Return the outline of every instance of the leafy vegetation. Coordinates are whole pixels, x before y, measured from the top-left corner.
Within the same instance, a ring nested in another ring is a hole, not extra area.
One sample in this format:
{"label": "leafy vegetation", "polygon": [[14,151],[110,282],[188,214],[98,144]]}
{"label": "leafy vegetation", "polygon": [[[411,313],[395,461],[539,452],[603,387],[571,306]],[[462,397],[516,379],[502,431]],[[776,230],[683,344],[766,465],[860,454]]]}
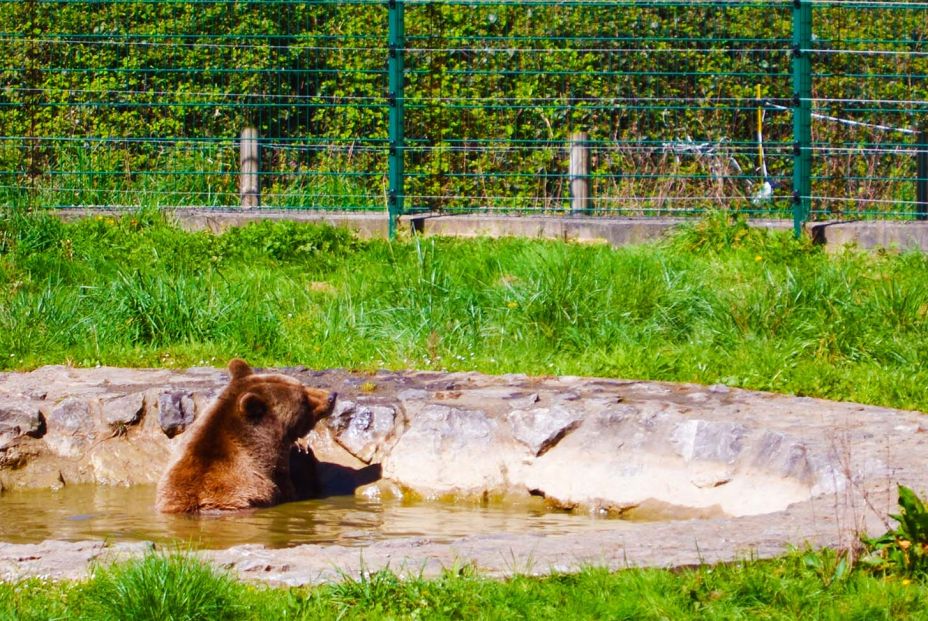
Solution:
{"label": "leafy vegetation", "polygon": [[8,212],[0,223],[0,351],[6,352],[1,368],[20,369],[46,364],[141,366],[221,365],[234,355],[263,366],[303,364],[315,368],[419,368],[602,376],[713,383],[915,409],[928,410],[928,376],[922,362],[928,355],[928,284],[923,277],[928,261],[922,253],[863,253],[850,248],[830,254],[787,233],[755,229],[720,216],[701,221],[662,243],[623,248],[532,240],[461,240],[430,238],[393,242],[357,240],[342,229],[268,221],[219,234],[183,231],[152,210],[116,218],[103,216],[67,223],[49,215]]}
{"label": "leafy vegetation", "polygon": [[889,531],[880,537],[864,540],[870,552],[862,561],[874,571],[886,575],[890,574],[923,576],[928,574],[928,513],[922,500],[908,487],[899,484],[898,490],[900,514],[890,516],[899,523],[897,528]]}

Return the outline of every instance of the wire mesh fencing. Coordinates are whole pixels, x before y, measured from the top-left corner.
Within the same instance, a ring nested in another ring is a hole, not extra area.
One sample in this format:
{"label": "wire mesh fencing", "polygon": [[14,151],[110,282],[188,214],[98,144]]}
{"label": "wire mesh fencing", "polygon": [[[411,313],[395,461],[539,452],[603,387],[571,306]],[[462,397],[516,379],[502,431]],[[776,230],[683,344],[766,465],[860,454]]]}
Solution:
{"label": "wire mesh fencing", "polygon": [[812,134],[809,146],[812,162],[809,200],[812,218],[896,217],[925,219],[928,197],[920,197],[928,183],[918,172],[928,159],[928,4],[924,2],[853,2],[846,0],[815,0],[809,4],[813,22],[809,50],[812,68],[811,110]]}
{"label": "wire mesh fencing", "polygon": [[135,205],[389,211],[392,216],[416,212],[678,216],[724,208],[758,216],[808,218],[923,217],[928,204],[928,3],[915,1],[799,0],[315,0],[197,0],[0,0],[0,196],[6,204],[57,207]]}
{"label": "wire mesh fencing", "polygon": [[[410,151],[414,171],[408,183],[410,201],[431,209],[542,212],[582,211],[595,214],[676,215],[736,204],[749,210],[758,177],[754,121],[759,105],[755,85],[761,85],[763,98],[786,104],[791,94],[788,48],[788,6],[781,2],[728,3],[664,2],[483,3],[469,8],[467,25],[458,25],[460,3],[416,5],[417,18],[408,20],[417,30],[410,38],[410,106],[421,112],[409,114]],[[771,118],[766,127],[766,159],[772,179],[789,171],[789,118]],[[585,165],[570,168],[570,150],[586,148]],[[576,196],[576,178],[587,177],[586,196]],[[766,212],[790,208],[771,202],[755,209]]]}
{"label": "wire mesh fencing", "polygon": [[226,2],[212,1],[180,2],[165,0],[56,2],[19,0],[0,3],[0,21],[7,32],[0,34],[0,74],[4,83],[0,103],[0,190],[5,201],[56,207],[142,205],[213,207],[239,205],[240,135],[245,128],[257,129],[261,206],[347,210],[383,208],[386,161],[385,82],[385,5],[370,2],[297,4],[289,1]]}

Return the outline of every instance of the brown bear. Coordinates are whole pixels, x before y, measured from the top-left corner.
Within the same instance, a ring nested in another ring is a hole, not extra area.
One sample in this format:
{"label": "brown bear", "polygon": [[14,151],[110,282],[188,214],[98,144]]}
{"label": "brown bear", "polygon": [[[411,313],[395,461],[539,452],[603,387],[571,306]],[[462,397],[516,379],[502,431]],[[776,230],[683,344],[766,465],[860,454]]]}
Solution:
{"label": "brown bear", "polygon": [[308,387],[293,378],[278,374],[256,374],[244,360],[234,359],[229,362],[230,383],[190,429],[178,455],[158,484],[156,506],[160,511],[173,513],[236,510],[269,505],[295,499],[295,489],[290,477],[290,456],[294,441],[308,433],[318,421],[330,415],[336,399],[336,393]]}

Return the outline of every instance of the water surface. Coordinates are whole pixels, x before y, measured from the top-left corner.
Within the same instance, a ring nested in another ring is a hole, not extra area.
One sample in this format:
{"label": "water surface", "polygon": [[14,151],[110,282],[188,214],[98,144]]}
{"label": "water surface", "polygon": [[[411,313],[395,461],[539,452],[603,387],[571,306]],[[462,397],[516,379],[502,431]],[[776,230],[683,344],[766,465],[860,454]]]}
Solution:
{"label": "water surface", "polygon": [[162,543],[182,542],[185,546],[218,549],[243,544],[258,544],[270,547],[285,547],[307,543],[363,546],[373,541],[409,537],[424,537],[437,542],[454,540],[468,535],[506,532],[563,534],[623,527],[624,521],[551,511],[541,501],[524,504],[479,506],[434,502],[375,501],[345,496],[282,504],[274,507],[230,514],[194,516],[161,514],[154,509],[155,487],[151,486],[125,487],[78,485],[56,491],[46,490],[11,492],[0,495],[0,540],[17,543],[34,543],[49,539],[67,540],[150,541]]}

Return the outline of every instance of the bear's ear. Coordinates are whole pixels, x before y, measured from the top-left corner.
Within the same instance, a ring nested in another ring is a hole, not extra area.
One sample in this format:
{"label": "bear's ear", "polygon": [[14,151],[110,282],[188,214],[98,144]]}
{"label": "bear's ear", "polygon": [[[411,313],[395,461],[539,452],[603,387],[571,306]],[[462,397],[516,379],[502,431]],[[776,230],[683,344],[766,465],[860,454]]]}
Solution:
{"label": "bear's ear", "polygon": [[249,392],[242,395],[238,401],[238,408],[240,413],[245,417],[252,420],[257,420],[263,418],[267,412],[268,407],[264,400],[257,394]]}
{"label": "bear's ear", "polygon": [[233,380],[242,378],[252,374],[253,372],[252,368],[243,359],[236,358],[229,361],[228,368]]}

